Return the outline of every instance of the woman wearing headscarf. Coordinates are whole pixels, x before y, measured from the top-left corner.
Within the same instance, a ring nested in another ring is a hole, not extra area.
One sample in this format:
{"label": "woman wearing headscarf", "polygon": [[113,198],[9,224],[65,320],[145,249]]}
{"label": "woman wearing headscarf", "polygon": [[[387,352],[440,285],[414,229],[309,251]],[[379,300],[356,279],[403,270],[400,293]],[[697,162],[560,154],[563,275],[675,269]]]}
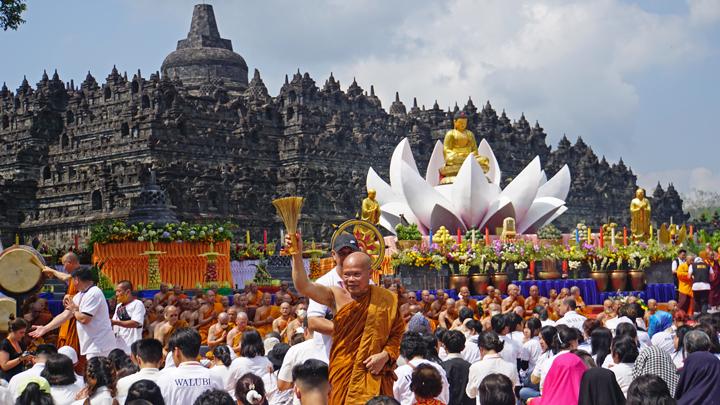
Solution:
{"label": "woman wearing headscarf", "polygon": [[700,351],[689,354],[686,358],[683,369],[681,373],[675,393],[675,397],[678,401],[678,405],[710,404],[715,403],[720,399],[720,360],[711,353],[704,351]]}
{"label": "woman wearing headscarf", "polygon": [[565,353],[556,357],[551,366],[545,381],[541,397],[531,399],[528,403],[530,405],[574,405],[578,404],[581,378],[587,369],[584,362],[576,355],[572,353]]}
{"label": "woman wearing headscarf", "polygon": [[578,405],[624,405],[626,401],[622,391],[616,380],[613,372],[607,369],[601,368],[589,368],[583,375],[580,385],[580,389]]}
{"label": "woman wearing headscarf", "polygon": [[632,372],[633,381],[643,375],[655,375],[661,378],[668,386],[669,392],[674,393],[677,386],[678,379],[677,370],[670,355],[661,348],[654,346],[650,346],[640,352],[635,362]]}
{"label": "woman wearing headscarf", "polygon": [[674,334],[672,329],[673,323],[673,318],[670,313],[663,311],[657,311],[649,318],[649,325],[648,333],[651,339],[652,346],[657,346],[665,350],[668,354],[672,354],[674,350]]}

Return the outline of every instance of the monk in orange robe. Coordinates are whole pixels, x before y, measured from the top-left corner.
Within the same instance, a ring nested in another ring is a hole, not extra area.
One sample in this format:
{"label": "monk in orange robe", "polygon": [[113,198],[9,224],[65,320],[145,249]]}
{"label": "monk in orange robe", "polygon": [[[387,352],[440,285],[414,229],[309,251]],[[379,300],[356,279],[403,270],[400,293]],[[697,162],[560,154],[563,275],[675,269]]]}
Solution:
{"label": "monk in orange robe", "polygon": [[[329,403],[333,405],[350,404],[364,404],[370,399],[378,395],[392,396],[395,362],[399,354],[400,340],[405,328],[399,309],[397,294],[383,288],[369,284],[371,276],[371,258],[363,252],[350,253],[343,263],[342,270],[343,288],[336,286],[329,287],[310,282],[304,270],[301,253],[293,254],[292,273],[294,284],[300,293],[335,310],[333,338],[329,361],[329,381],[332,387]],[[287,236],[286,243],[295,245],[298,252],[302,252],[302,242],[298,234]]]}
{"label": "monk in orange robe", "polygon": [[215,322],[217,315],[213,308],[213,303],[207,302],[203,303],[199,310],[200,315],[198,319],[198,331],[200,335],[201,339],[201,344],[205,345],[207,342],[207,338],[209,333],[209,329]]}
{"label": "monk in orange robe", "polygon": [[224,306],[222,302],[222,297],[212,289],[207,292],[207,302],[211,304],[216,315],[218,315],[223,312],[225,312]]}
{"label": "monk in orange robe", "polygon": [[581,295],[580,290],[577,286],[573,286],[570,290],[570,295],[575,299],[576,303],[576,312],[579,314],[587,317],[590,314],[587,310],[586,305]]}
{"label": "monk in orange robe", "polygon": [[258,288],[254,282],[250,282],[252,283],[247,284],[246,291],[247,289],[248,305],[251,306],[256,307],[261,305],[261,302],[263,298],[263,294]]}
{"label": "monk in orange robe", "polygon": [[280,317],[279,308],[276,311],[271,304],[271,294],[265,293],[260,303],[261,304],[257,309],[255,313],[253,325],[263,338],[267,333],[272,332],[272,325],[276,317]]}

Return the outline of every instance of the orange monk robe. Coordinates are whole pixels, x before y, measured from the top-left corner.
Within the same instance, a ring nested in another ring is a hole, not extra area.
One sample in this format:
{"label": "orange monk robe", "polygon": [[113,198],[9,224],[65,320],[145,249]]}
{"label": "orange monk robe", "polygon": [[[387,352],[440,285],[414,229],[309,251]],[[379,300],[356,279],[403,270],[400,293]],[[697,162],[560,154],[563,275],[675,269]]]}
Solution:
{"label": "orange monk robe", "polygon": [[[216,322],[208,322],[208,323],[198,328],[198,331],[200,335],[201,339],[201,344],[207,344],[207,339],[209,332],[209,328]],[[213,308],[209,308],[204,312],[202,314],[202,319],[206,319],[211,316],[212,312],[213,312]]]}
{"label": "orange monk robe", "polygon": [[[271,305],[264,318],[260,319],[262,321],[267,319],[271,317],[275,319],[281,316],[279,307]],[[267,334],[273,331],[272,326],[272,322],[261,326],[255,326],[258,332],[263,338]]]}
{"label": "orange monk robe", "polygon": [[[332,387],[330,398],[330,405],[353,404],[364,404],[371,398],[378,395],[392,396],[393,383],[396,378],[394,374],[395,361],[399,355],[400,342],[405,326],[399,311],[397,296],[386,289],[372,285],[369,293],[358,300],[345,305],[339,310],[334,319],[333,343],[330,355],[329,380]],[[369,356],[386,351],[390,356],[390,360],[379,375],[371,375],[363,363]]]}
{"label": "orange monk robe", "polygon": [[576,312],[579,314],[587,317],[589,315],[589,311],[588,311],[583,299],[579,296],[577,296],[576,298],[575,296],[576,308]]}
{"label": "orange monk robe", "polygon": [[248,294],[248,305],[253,306],[259,306],[264,294],[259,290],[257,290],[254,296],[252,296]]}
{"label": "orange monk robe", "polygon": [[525,319],[529,319],[532,315],[535,308],[539,303],[539,299],[537,299],[531,296],[526,299],[524,304],[525,314]]}
{"label": "orange monk robe", "polygon": [[213,304],[213,309],[215,313],[219,315],[220,313],[224,312],[225,309],[223,304],[222,303],[222,297],[218,295],[215,296],[215,301]]}
{"label": "orange monk robe", "polygon": [[[74,348],[79,357],[79,361],[74,367],[75,371],[80,373],[80,375],[84,375],[86,360],[85,356],[80,356],[79,338],[77,332],[76,320],[73,317],[65,322],[60,328],[58,335],[57,347],[69,346]],[[71,278],[68,283],[66,294],[71,297],[78,293],[77,287],[73,279]]]}

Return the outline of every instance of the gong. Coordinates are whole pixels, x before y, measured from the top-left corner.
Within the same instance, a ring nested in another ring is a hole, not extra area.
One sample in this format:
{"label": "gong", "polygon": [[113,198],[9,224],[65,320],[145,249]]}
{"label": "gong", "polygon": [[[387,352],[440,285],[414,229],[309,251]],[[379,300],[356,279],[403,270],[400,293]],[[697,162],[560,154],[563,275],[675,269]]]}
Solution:
{"label": "gong", "polygon": [[0,288],[13,295],[25,294],[42,286],[43,282],[43,269],[45,265],[44,259],[36,250],[29,246],[21,245],[14,245],[0,253]]}

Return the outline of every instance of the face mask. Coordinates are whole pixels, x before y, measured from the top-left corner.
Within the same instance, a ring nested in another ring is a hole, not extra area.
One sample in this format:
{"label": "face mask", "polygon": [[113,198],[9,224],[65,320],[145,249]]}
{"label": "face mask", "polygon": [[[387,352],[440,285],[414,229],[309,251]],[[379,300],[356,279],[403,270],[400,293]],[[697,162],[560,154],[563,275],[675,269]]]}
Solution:
{"label": "face mask", "polygon": [[301,309],[297,311],[297,316],[301,318],[304,318],[306,315],[306,311],[303,309]]}
{"label": "face mask", "polygon": [[116,295],[116,301],[121,304],[123,304],[127,302],[128,300],[128,296],[126,295]]}

